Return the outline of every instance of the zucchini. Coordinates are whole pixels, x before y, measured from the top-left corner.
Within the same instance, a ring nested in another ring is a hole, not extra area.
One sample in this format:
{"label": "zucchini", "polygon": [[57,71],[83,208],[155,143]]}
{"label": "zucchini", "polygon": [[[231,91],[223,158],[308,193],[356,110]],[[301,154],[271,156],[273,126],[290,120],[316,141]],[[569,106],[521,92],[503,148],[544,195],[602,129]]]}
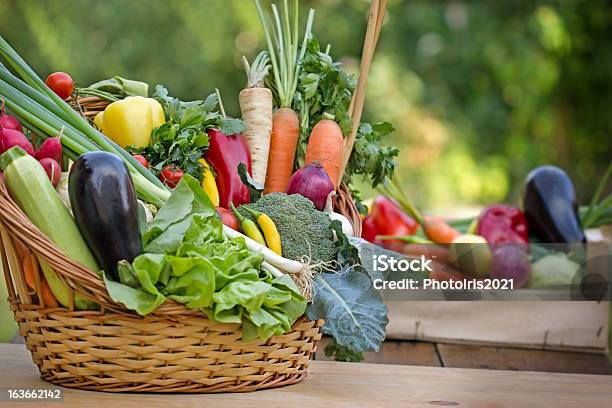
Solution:
{"label": "zucchini", "polygon": [[[22,149],[18,147],[13,147],[0,156],[0,167],[4,172],[4,179],[9,192],[18,205],[35,225],[71,259],[78,262],[93,271],[98,271],[98,264],[80,233],[73,219],[59,197],[42,166]],[[41,268],[52,292],[60,304],[69,308],[73,290],[68,288],[48,265],[42,262]],[[80,310],[97,309],[96,304],[76,294],[74,298],[75,307]]]}

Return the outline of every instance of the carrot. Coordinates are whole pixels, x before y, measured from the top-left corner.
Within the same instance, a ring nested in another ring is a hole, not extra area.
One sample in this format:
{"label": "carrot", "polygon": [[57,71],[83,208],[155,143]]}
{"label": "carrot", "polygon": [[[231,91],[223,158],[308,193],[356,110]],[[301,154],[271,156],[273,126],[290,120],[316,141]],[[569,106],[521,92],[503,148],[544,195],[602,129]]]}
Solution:
{"label": "carrot", "polygon": [[299,46],[298,30],[299,22],[299,7],[298,0],[293,0],[293,7],[289,7],[287,0],[280,3],[280,10],[275,4],[271,5],[271,13],[264,11],[259,0],[255,0],[256,10],[262,26],[267,45],[271,68],[271,78],[269,83],[279,107],[272,117],[272,130],[265,183],[264,193],[284,191],[292,174],[300,129],[298,114],[292,109],[300,72],[300,61],[304,58],[307,42],[310,37],[314,16],[314,10],[310,9],[301,48]]}
{"label": "carrot", "polygon": [[446,263],[450,263],[450,254],[448,249],[436,244],[417,243],[413,244],[408,244],[404,245],[401,251],[403,254],[411,256],[418,256],[423,255],[429,259],[434,259],[441,262]]}
{"label": "carrot", "polygon": [[437,243],[442,244],[450,244],[457,237],[462,234],[460,232],[452,227],[442,219],[435,217],[425,217],[423,228],[428,238]]}
{"label": "carrot", "polygon": [[306,153],[306,163],[319,162],[325,169],[333,183],[336,190],[340,181],[338,179],[344,155],[345,144],[342,132],[338,124],[332,120],[328,119],[322,119],[313,128],[309,140]]}
{"label": "carrot", "polygon": [[[22,262],[22,266],[26,283],[30,288],[36,291],[41,290],[37,295],[42,298],[46,307],[58,307],[58,302],[52,293],[48,284],[43,274],[39,274],[33,260],[34,256],[30,250],[26,246],[15,240],[15,247]],[[36,280],[36,275],[39,275],[40,282],[40,289],[37,289]]]}
{"label": "carrot", "polygon": [[271,90],[264,87],[264,81],[269,68],[269,58],[267,52],[261,52],[255,59],[251,66],[244,56],[243,61],[247,76],[247,87],[239,93],[239,102],[243,121],[245,125],[244,135],[250,151],[252,162],[252,177],[257,183],[264,184],[266,180],[272,125],[273,99]]}
{"label": "carrot", "polygon": [[34,267],[32,261],[31,252],[26,246],[19,242],[15,240],[15,248],[20,259],[21,259],[23,272],[26,283],[31,289],[36,289],[36,285],[35,272]]}
{"label": "carrot", "polygon": [[60,307],[50,288],[46,280],[42,274],[41,276],[41,292],[40,296],[44,303],[46,308],[55,308]]}
{"label": "carrot", "polygon": [[442,262],[432,261],[431,266],[432,269],[429,275],[429,279],[440,281],[459,280],[463,280],[463,274],[458,270]]}
{"label": "carrot", "polygon": [[272,133],[270,145],[268,165],[264,193],[279,192],[284,192],[292,174],[294,161],[299,133],[299,120],[296,112],[289,108],[280,108],[274,114],[272,124]]}

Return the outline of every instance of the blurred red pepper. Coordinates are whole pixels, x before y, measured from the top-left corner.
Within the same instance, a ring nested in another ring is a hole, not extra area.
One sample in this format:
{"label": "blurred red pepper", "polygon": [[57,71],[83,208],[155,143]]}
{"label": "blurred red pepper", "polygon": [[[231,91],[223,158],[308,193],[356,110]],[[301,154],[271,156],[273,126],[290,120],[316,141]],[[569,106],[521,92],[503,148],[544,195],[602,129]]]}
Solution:
{"label": "blurred red pepper", "polygon": [[477,227],[477,233],[486,239],[489,244],[493,247],[499,244],[524,244],[528,243],[528,232],[526,220],[522,211],[515,207],[500,204],[491,206],[484,210],[479,217]]}
{"label": "blurred red pepper", "polygon": [[226,135],[216,129],[210,129],[207,131],[209,138],[209,148],[206,156],[206,160],[214,170],[216,174],[216,180],[220,198],[220,206],[227,209],[232,202],[236,207],[250,202],[250,198],[248,189],[243,183],[238,173],[238,167],[240,163],[244,163],[247,167],[249,174],[251,173],[251,159],[248,147],[242,135],[240,134]]}
{"label": "blurred red pepper", "polygon": [[377,245],[381,245],[383,241],[375,239],[377,235],[378,235],[374,219],[371,215],[367,215],[362,222],[362,238],[369,242]]}
{"label": "blurred red pepper", "polygon": [[[392,236],[407,236],[415,234],[418,229],[419,225],[413,218],[404,213],[394,201],[384,196],[378,196],[375,200],[371,208],[370,214],[366,219],[370,216],[373,222],[364,220],[364,222],[367,226],[368,236],[372,237],[372,227],[374,227],[375,232],[373,236],[379,235]],[[382,244],[385,248],[393,250],[401,250],[405,243],[400,240],[384,240]],[[374,242],[376,238],[372,238],[374,243],[380,243],[380,241]],[[364,239],[369,240],[365,235]]]}

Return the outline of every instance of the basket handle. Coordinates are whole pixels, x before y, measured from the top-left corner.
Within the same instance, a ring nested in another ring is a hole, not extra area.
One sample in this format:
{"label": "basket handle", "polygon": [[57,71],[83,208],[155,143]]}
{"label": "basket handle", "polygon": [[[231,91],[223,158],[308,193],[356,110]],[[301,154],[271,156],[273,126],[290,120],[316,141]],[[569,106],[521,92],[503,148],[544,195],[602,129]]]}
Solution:
{"label": "basket handle", "polygon": [[369,71],[374,52],[377,45],[385,15],[387,0],[372,0],[368,18],[368,22],[362,54],[358,82],[349,107],[349,115],[352,120],[352,126],[351,133],[345,142],[345,151],[340,173],[338,180],[342,180],[354,145],[362,114],[364,105]]}

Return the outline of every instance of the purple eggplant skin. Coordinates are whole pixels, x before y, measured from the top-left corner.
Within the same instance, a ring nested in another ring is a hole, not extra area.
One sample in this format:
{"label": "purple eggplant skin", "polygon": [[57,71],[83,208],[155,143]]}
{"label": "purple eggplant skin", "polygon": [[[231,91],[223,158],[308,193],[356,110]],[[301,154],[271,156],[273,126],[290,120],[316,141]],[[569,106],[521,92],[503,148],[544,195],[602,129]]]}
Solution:
{"label": "purple eggplant skin", "polygon": [[69,196],[76,223],[82,235],[99,263],[111,279],[119,281],[117,263],[123,259],[131,263],[135,257],[144,251],[138,221],[138,204],[135,189],[127,166],[118,156],[105,152],[88,152],[79,157],[72,165],[69,176]]}
{"label": "purple eggplant skin", "polygon": [[530,234],[535,235],[542,243],[585,243],[586,239],[578,217],[578,204],[574,184],[567,174],[558,167],[550,165],[538,167],[531,171],[526,178],[523,201],[523,207]]}

